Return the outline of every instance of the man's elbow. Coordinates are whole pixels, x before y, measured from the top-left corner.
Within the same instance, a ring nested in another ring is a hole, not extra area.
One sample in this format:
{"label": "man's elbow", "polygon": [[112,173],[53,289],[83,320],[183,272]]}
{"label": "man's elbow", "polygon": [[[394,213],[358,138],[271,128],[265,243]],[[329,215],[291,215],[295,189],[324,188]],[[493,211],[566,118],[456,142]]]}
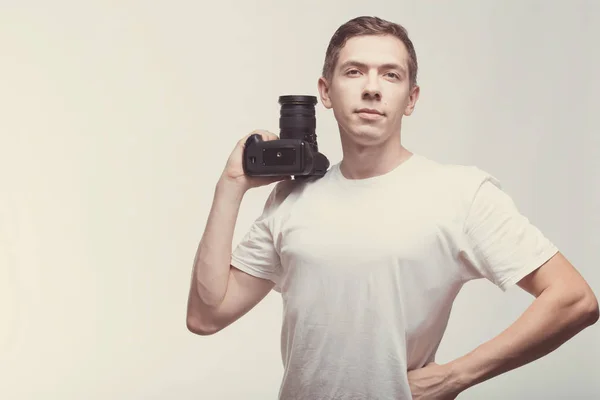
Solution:
{"label": "man's elbow", "polygon": [[188,330],[192,333],[202,336],[208,336],[213,335],[220,330],[217,326],[213,324],[209,324],[203,321],[195,315],[189,315],[188,313],[186,320],[186,325]]}
{"label": "man's elbow", "polygon": [[549,286],[548,294],[553,297],[557,302],[558,309],[561,309],[565,316],[569,318],[573,324],[582,328],[593,325],[599,320],[599,303],[593,291],[586,282],[582,280],[578,282],[558,282],[554,285]]}
{"label": "man's elbow", "polygon": [[598,301],[592,290],[586,285],[580,289],[571,288],[569,291],[571,295],[566,295],[562,298],[567,299],[567,304],[571,304],[568,311],[577,321],[579,325],[585,327],[593,325],[599,320],[599,308]]}
{"label": "man's elbow", "polygon": [[584,300],[582,300],[582,311],[583,317],[587,325],[593,325],[599,320],[600,316],[599,306],[598,301],[596,297],[593,293],[589,293],[588,295],[584,296]]}

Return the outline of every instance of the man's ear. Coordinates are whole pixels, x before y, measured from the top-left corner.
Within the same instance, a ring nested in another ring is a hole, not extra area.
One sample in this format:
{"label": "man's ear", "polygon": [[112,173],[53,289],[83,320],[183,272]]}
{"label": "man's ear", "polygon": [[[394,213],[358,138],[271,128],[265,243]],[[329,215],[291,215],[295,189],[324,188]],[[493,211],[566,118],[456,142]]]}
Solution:
{"label": "man's ear", "polygon": [[409,100],[404,112],[404,115],[409,116],[411,115],[414,110],[415,106],[420,94],[420,87],[416,84],[411,90],[409,97]]}
{"label": "man's ear", "polygon": [[329,84],[325,78],[324,77],[320,77],[318,81],[318,90],[320,95],[321,101],[325,108],[330,109],[332,106],[331,101],[329,95]]}

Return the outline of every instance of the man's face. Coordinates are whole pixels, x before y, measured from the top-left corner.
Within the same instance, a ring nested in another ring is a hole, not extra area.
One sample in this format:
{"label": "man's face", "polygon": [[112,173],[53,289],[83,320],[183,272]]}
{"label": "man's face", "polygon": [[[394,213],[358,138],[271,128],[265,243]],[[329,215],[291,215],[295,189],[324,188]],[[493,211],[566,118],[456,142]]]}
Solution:
{"label": "man's face", "polygon": [[380,36],[358,36],[349,39],[341,50],[330,83],[320,78],[319,87],[322,102],[327,109],[332,108],[342,134],[342,140],[348,140],[361,145],[377,144],[387,140],[393,135],[399,135],[403,115],[411,115],[419,93],[419,87],[410,88],[408,65],[409,56],[405,46],[400,40],[390,35]]}

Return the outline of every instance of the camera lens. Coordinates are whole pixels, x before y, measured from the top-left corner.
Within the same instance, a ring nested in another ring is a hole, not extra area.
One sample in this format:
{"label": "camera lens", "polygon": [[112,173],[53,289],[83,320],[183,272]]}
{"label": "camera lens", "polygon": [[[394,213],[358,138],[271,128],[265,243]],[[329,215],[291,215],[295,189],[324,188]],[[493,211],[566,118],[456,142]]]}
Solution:
{"label": "camera lens", "polygon": [[315,131],[316,127],[315,106],[317,102],[316,96],[294,95],[279,96],[280,112],[280,119],[279,123],[281,139],[296,139],[305,140],[310,143],[312,147],[316,147],[316,140]]}
{"label": "camera lens", "polygon": [[317,104],[317,99],[315,96],[303,95],[284,95],[279,97],[279,104],[283,105],[284,104],[293,104],[306,105],[313,106]]}

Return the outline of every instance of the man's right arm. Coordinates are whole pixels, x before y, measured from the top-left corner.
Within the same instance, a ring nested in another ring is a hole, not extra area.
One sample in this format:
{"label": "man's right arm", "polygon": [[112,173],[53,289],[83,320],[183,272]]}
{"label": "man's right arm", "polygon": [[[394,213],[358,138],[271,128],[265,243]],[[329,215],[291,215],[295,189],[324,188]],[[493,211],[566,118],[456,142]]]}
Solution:
{"label": "man's right arm", "polygon": [[231,324],[249,311],[265,297],[274,286],[272,281],[252,276],[231,266],[232,242],[235,225],[242,200],[247,189],[226,178],[222,177],[217,183],[211,209],[205,230],[196,253],[188,299],[187,314],[187,327],[191,332],[201,335],[213,334]]}
{"label": "man's right arm", "polygon": [[240,139],[232,151],[216,187],[213,200],[206,227],[195,256],[187,309],[187,326],[190,331],[202,335],[214,334],[245,314],[264,298],[275,285],[272,281],[252,276],[231,266],[232,240],[239,209],[244,195],[250,189],[270,184],[288,178],[284,176],[266,177],[254,177],[246,175],[243,168],[243,155],[246,141],[252,134],[258,134],[266,141],[279,139],[277,135],[263,130],[256,130]]}

